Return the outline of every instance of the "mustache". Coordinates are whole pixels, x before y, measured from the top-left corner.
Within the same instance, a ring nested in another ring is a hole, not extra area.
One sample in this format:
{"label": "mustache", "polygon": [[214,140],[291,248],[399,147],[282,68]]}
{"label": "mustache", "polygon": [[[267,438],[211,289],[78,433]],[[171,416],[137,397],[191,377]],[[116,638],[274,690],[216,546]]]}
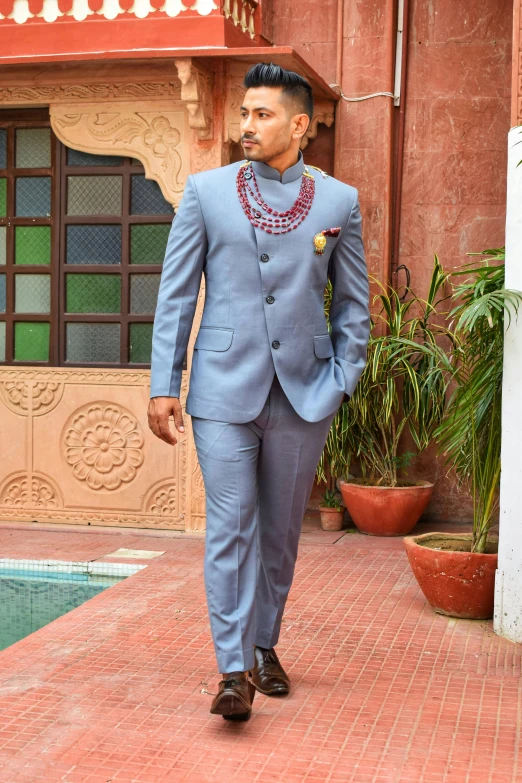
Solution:
{"label": "mustache", "polygon": [[259,143],[257,139],[254,137],[247,134],[243,134],[241,137],[241,142],[243,142],[246,140],[254,142]]}

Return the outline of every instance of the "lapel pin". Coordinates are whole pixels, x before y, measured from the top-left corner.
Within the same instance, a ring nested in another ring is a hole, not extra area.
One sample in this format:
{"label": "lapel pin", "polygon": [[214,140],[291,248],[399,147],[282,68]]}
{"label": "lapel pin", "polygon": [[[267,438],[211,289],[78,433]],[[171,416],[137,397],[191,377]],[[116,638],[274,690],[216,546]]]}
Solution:
{"label": "lapel pin", "polygon": [[337,237],[342,229],[339,227],[334,228],[326,229],[316,234],[313,239],[314,247],[314,253],[320,255],[324,254],[324,250],[326,246],[326,237]]}

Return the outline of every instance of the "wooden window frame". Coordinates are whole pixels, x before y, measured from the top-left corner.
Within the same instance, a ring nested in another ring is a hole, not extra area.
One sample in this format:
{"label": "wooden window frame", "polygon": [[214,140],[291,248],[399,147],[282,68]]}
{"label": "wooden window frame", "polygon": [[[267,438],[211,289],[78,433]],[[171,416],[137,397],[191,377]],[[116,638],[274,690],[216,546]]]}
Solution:
{"label": "wooden window frame", "polygon": [[[7,226],[6,239],[6,266],[0,268],[0,273],[6,274],[6,312],[1,314],[1,318],[6,324],[5,362],[0,362],[0,366],[33,366],[46,367],[56,365],[58,358],[58,319],[52,316],[58,312],[58,233],[56,229],[59,210],[59,194],[57,186],[56,171],[59,149],[59,141],[51,131],[51,168],[15,168],[15,133],[17,129],[30,128],[50,128],[49,114],[47,110],[0,110],[0,129],[7,129],[7,170],[0,170],[0,177],[7,179],[7,214],[5,218],[0,217],[0,225]],[[49,274],[51,279],[50,314],[14,313],[14,274]],[[51,217],[16,217],[15,180],[20,177],[43,176],[51,177]],[[25,265],[16,266],[14,252],[14,236],[16,226],[51,226],[51,257],[49,265]],[[14,361],[14,326],[16,322],[39,322],[50,323],[49,354],[49,362],[33,361]]]}
{"label": "wooden window frame", "polygon": [[[122,162],[119,166],[68,166],[67,161],[68,147],[61,143],[52,130],[47,110],[32,109],[28,110],[0,110],[0,128],[7,128],[7,171],[0,170],[0,177],[7,177],[7,203],[15,213],[15,178],[21,176],[51,176],[51,217],[17,217],[9,212],[0,222],[7,227],[6,265],[0,269],[1,273],[6,275],[6,313],[2,313],[0,319],[6,322],[6,357],[0,366],[79,367],[146,370],[150,368],[150,363],[130,363],[130,325],[134,323],[153,323],[155,314],[134,314],[130,313],[131,279],[132,274],[161,275],[162,264],[132,264],[130,256],[130,234],[132,225],[171,224],[174,215],[131,215],[131,175],[144,175],[144,167],[121,154]],[[67,215],[67,188],[69,176],[102,176],[113,175],[122,176],[122,214],[106,216],[92,215],[87,216]],[[66,274],[118,274],[121,281],[120,312],[112,314],[66,313]],[[119,264],[66,264],[66,232],[69,225],[95,225],[121,225],[121,260]],[[66,327],[67,323],[120,323],[120,359],[119,363],[66,362]],[[14,169],[15,141],[16,128],[51,128],[51,167],[47,169]],[[14,313],[14,274],[49,274],[51,278],[51,296],[50,315]],[[15,226],[49,225],[51,229],[51,257],[49,265],[15,265],[14,250]],[[50,323],[49,362],[14,361],[14,325],[17,321]]]}
{"label": "wooden window frame", "polygon": [[[174,215],[131,215],[131,175],[145,175],[143,165],[134,164],[131,158],[122,156],[124,162],[119,166],[67,166],[66,156],[68,148],[61,144],[60,218],[60,300],[63,304],[59,311],[60,325],[60,351],[59,358],[61,366],[140,369],[150,369],[150,364],[130,363],[129,343],[130,323],[153,323],[154,314],[130,314],[130,279],[133,274],[161,274],[163,264],[132,264],[130,256],[130,233],[132,225],[171,224]],[[121,215],[99,216],[67,216],[67,176],[104,176],[112,175],[122,176],[122,208]],[[120,274],[121,284],[120,314],[104,314],[66,313],[66,274]],[[81,264],[67,265],[66,260],[66,233],[68,225],[121,225],[121,264],[98,265],[94,264]],[[75,363],[66,361],[66,323],[120,323],[120,363]]]}

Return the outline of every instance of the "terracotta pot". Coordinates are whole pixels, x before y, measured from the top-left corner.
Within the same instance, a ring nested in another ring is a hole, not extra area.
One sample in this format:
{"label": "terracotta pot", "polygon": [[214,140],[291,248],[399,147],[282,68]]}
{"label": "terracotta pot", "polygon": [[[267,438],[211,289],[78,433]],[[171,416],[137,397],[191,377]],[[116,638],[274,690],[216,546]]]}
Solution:
{"label": "terracotta pot", "polygon": [[454,617],[470,619],[488,619],[493,616],[495,575],[498,558],[497,554],[498,542],[488,541],[486,554],[471,553],[471,534],[461,534],[429,533],[424,535],[405,537],[404,543],[410,564],[421,589],[427,599],[436,612]]}
{"label": "terracotta pot", "polygon": [[343,525],[344,510],[336,508],[320,507],[321,526],[324,531],[338,531],[342,529]]}
{"label": "terracotta pot", "polygon": [[339,481],[343,500],[353,521],[360,532],[370,535],[379,536],[404,536],[412,530],[429,502],[433,489],[433,484],[422,480],[412,487],[378,487],[368,486],[361,483]]}

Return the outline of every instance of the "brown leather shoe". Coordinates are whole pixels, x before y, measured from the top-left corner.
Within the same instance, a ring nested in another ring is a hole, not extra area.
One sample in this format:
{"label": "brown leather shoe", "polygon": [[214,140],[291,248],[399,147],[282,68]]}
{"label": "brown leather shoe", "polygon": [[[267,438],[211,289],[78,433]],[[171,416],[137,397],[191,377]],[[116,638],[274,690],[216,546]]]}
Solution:
{"label": "brown leather shoe", "polygon": [[274,648],[266,649],[260,647],[254,646],[254,652],[255,662],[254,667],[250,672],[253,684],[258,691],[266,695],[285,695],[289,693],[290,689],[290,680],[283,668],[278,658]]}
{"label": "brown leather shoe", "polygon": [[219,684],[219,689],[211,704],[210,713],[221,715],[224,719],[241,721],[245,721],[249,719],[251,715],[253,702],[255,694],[255,688],[248,679],[245,672],[233,672],[223,674],[223,678]]}

